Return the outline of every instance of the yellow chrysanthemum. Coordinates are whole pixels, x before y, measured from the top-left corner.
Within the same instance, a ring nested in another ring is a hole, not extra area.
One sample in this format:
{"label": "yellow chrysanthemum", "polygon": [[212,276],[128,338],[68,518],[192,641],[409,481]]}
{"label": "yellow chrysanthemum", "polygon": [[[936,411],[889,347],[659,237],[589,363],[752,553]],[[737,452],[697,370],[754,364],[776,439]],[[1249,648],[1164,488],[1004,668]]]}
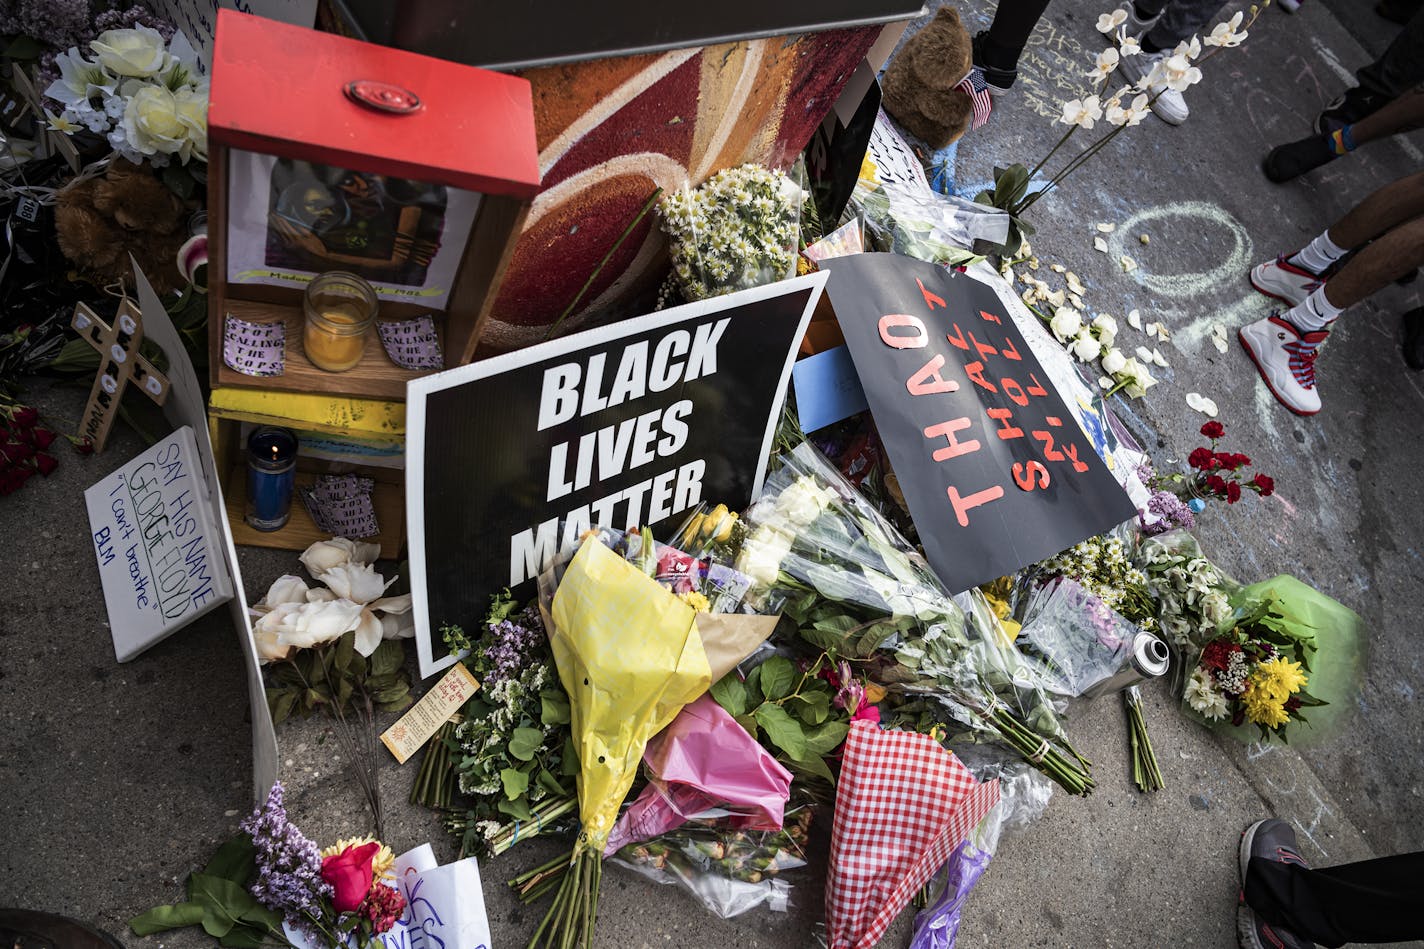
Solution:
{"label": "yellow chrysanthemum", "polygon": [[704,613],[710,611],[710,603],[707,597],[696,591],[688,591],[678,595],[681,600],[697,612]]}
{"label": "yellow chrysanthemum", "polygon": [[1273,700],[1283,703],[1293,694],[1304,688],[1308,681],[1308,677],[1303,671],[1298,662],[1279,657],[1269,661],[1258,664],[1252,678],[1255,689],[1263,692]]}
{"label": "yellow chrysanthemum", "polygon": [[1275,700],[1260,687],[1251,687],[1243,696],[1247,719],[1251,722],[1271,728],[1276,728],[1286,724],[1289,720],[1289,716],[1284,707],[1284,700]]}
{"label": "yellow chrysanthemum", "polygon": [[[373,874],[373,879],[394,882],[394,855],[390,848],[382,842],[374,857],[372,866]],[[378,842],[374,837],[366,836],[339,840],[334,844],[322,850],[320,855],[324,858],[334,856],[351,847],[359,846],[372,842]]]}

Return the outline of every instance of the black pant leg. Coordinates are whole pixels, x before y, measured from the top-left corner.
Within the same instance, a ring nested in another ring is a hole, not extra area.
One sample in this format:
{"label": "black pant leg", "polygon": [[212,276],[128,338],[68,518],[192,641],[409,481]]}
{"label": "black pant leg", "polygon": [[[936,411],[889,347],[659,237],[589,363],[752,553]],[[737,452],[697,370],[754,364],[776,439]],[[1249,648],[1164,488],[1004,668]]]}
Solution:
{"label": "black pant leg", "polygon": [[1000,68],[1013,68],[1026,45],[1031,34],[1048,5],[1049,0],[999,0],[988,34],[989,39],[997,51],[1005,55],[1012,54],[1013,63]]}
{"label": "black pant leg", "polygon": [[1333,947],[1349,942],[1396,942],[1424,937],[1424,852],[1397,855],[1321,869],[1310,869],[1294,864],[1254,858],[1249,862],[1244,891],[1245,901],[1261,918],[1322,946]]}

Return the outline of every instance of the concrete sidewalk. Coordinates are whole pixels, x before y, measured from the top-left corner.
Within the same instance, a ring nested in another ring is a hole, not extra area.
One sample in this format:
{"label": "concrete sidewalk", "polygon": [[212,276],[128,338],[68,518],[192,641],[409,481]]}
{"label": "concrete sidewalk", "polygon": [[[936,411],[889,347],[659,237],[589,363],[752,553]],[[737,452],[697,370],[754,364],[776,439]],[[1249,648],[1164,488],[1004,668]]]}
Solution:
{"label": "concrete sidewalk", "polygon": [[[1270,309],[1245,281],[1246,267],[1306,241],[1373,188],[1420,166],[1418,144],[1375,144],[1290,186],[1269,185],[1256,167],[1269,146],[1304,135],[1314,114],[1344,87],[1338,75],[1370,58],[1322,5],[1309,4],[1294,18],[1268,8],[1244,48],[1225,52],[1186,96],[1194,115],[1179,129],[1149,117],[1033,210],[1036,252],[1082,277],[1091,310],[1165,319],[1175,336],[1163,350],[1173,366],[1144,401],[1120,404],[1122,417],[1164,467],[1186,456],[1204,419],[1184,404],[1191,390],[1216,398],[1232,444],[1278,481],[1278,496],[1208,511],[1197,534],[1210,555],[1243,581],[1292,572],[1355,609],[1366,621],[1372,648],[1367,685],[1348,731],[1329,743],[1298,751],[1227,745],[1178,714],[1164,687],[1148,691],[1148,720],[1168,787],[1142,796],[1130,784],[1124,716],[1113,697],[1075,709],[1068,730],[1092,761],[1099,789],[1086,801],[1056,794],[1042,819],[1009,832],[965,911],[961,946],[1233,946],[1237,835],[1247,823],[1271,813],[1299,821],[1307,858],[1326,864],[1424,847],[1419,768],[1424,729],[1413,703],[1424,677],[1410,634],[1421,605],[1421,455],[1417,433],[1424,388],[1399,357],[1397,314],[1419,303],[1417,286],[1391,289],[1343,319],[1318,367],[1325,410],[1313,419],[1297,419],[1275,404],[1236,345],[1220,356],[1206,338],[1211,322],[1239,326]],[[226,611],[218,611],[125,666],[115,664],[85,522],[82,490],[141,449],[137,437],[121,429],[101,457],[64,456],[56,474],[0,501],[5,584],[0,595],[0,818],[9,838],[0,865],[13,884],[11,903],[90,919],[133,946],[211,946],[197,930],[142,940],[129,935],[123,921],[152,905],[180,898],[180,885],[252,807],[242,664]],[[820,854],[795,875],[792,913],[753,912],[730,922],[714,919],[681,893],[617,870],[605,875],[598,946],[810,947],[821,912]],[[999,100],[991,124],[965,140],[958,155],[961,186],[988,180],[992,164],[1036,160],[1058,139],[1056,100],[1082,94],[1085,73],[1102,42],[1092,26],[1105,5],[1058,0],[1039,28],[1016,95]],[[329,731],[315,719],[278,728],[290,810],[311,837],[324,841],[366,830],[362,803]],[[484,865],[485,893],[499,949],[522,945],[542,914],[515,905],[501,881],[552,856],[555,844],[536,841]],[[432,813],[405,804],[416,765],[386,761],[382,774],[390,842],[398,851],[430,839],[445,861],[455,850]],[[298,570],[292,554],[243,549],[249,602],[277,575]],[[1091,245],[1097,222],[1111,222],[1140,268],[1129,275]],[[38,386],[34,394],[52,417],[77,419],[85,392]],[[908,916],[887,935],[886,946],[907,944]],[[988,17],[979,4],[963,9],[972,29]],[[1055,74],[1067,75],[1074,93],[1055,88]]]}

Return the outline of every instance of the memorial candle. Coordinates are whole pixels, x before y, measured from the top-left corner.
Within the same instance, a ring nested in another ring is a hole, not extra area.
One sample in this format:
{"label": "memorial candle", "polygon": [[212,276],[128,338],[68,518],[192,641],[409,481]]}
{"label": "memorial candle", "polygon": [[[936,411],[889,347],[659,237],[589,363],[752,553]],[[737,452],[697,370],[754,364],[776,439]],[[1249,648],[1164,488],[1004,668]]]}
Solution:
{"label": "memorial candle", "polygon": [[291,431],[283,428],[264,426],[253,431],[247,444],[248,466],[246,522],[256,530],[268,532],[282,528],[288,521],[294,491],[297,439]]}
{"label": "memorial candle", "polygon": [[377,299],[374,290],[369,283],[357,275],[339,271],[322,274],[309,283],[305,292],[303,346],[307,357],[312,364],[325,371],[338,372],[347,370],[357,365],[363,356],[367,334],[377,313]]}

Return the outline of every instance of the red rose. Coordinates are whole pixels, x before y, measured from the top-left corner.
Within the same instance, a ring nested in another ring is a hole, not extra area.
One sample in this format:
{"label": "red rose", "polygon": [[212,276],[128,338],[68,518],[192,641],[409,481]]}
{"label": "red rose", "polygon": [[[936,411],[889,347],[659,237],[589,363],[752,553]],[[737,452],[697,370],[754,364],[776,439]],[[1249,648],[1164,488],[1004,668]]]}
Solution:
{"label": "red rose", "polygon": [[34,455],[34,448],[25,442],[12,442],[0,446],[0,453],[8,462],[15,463],[26,460]]}
{"label": "red rose", "polygon": [[1207,422],[1202,426],[1200,431],[1203,436],[1213,439],[1218,439],[1224,435],[1224,426],[1218,421],[1213,420]]}
{"label": "red rose", "polygon": [[339,853],[323,859],[321,873],[322,879],[334,888],[333,906],[338,913],[357,911],[373,884],[372,864],[380,845],[373,841],[359,846],[349,846]]}
{"label": "red rose", "polygon": [[38,470],[43,476],[48,477],[55,469],[58,463],[56,458],[49,454],[44,452],[40,452],[35,455],[35,460]]}
{"label": "red rose", "polygon": [[1241,488],[1239,484],[1233,481],[1227,485],[1227,499],[1229,504],[1237,502],[1241,496]]}
{"label": "red rose", "polygon": [[1211,451],[1204,447],[1198,447],[1192,451],[1188,458],[1188,462],[1191,467],[1195,469],[1205,469],[1209,461],[1212,457]]}
{"label": "red rose", "polygon": [[37,410],[31,407],[25,407],[15,411],[11,418],[12,422],[17,426],[23,428],[29,428],[34,426],[38,422],[39,416]]}
{"label": "red rose", "polygon": [[1263,474],[1256,474],[1252,480],[1261,497],[1269,497],[1274,491],[1274,482],[1271,477]]}
{"label": "red rose", "polygon": [[56,437],[55,432],[45,429],[36,427],[29,431],[27,440],[38,450],[42,451],[46,449],[52,444]]}

